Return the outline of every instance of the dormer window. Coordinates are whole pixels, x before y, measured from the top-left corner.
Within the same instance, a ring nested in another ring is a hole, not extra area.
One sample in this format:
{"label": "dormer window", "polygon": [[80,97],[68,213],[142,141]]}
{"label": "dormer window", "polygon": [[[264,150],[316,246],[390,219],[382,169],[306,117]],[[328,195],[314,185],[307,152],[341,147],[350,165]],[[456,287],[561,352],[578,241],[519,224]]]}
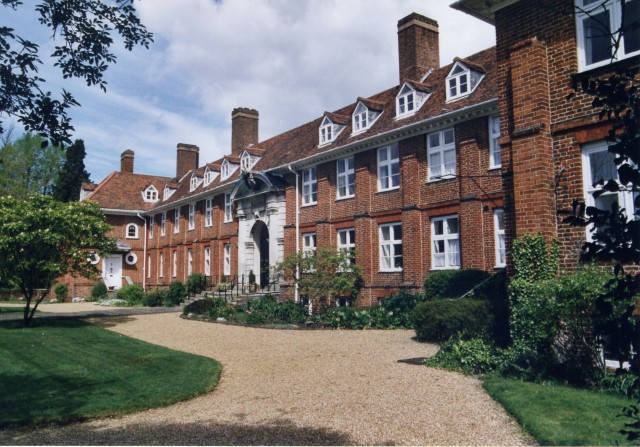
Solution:
{"label": "dormer window", "polygon": [[333,142],[345,128],[349,121],[349,117],[326,112],[319,129],[319,147]]}
{"label": "dormer window", "polygon": [[454,65],[446,79],[446,95],[447,101],[458,99],[467,96],[476,88],[483,76],[483,73],[469,68],[464,64],[458,61]]}
{"label": "dormer window", "polygon": [[246,152],[242,155],[241,162],[241,168],[242,170],[247,171],[250,169],[252,165],[251,160],[251,155]]}
{"label": "dormer window", "polygon": [[218,174],[217,172],[212,170],[207,167],[205,170],[204,177],[204,182],[205,186],[208,186],[215,178]]}
{"label": "dormer window", "polygon": [[355,133],[363,131],[367,129],[369,125],[368,118],[368,108],[361,103],[359,103],[354,112],[353,117],[353,132]]}
{"label": "dormer window", "polygon": [[322,123],[319,131],[320,133],[320,145],[328,144],[334,140],[333,124],[326,116]]}
{"label": "dormer window", "polygon": [[409,83],[405,83],[401,88],[396,98],[396,118],[403,118],[415,114],[427,100],[430,94],[426,89],[424,91],[413,88]]}
{"label": "dormer window", "polygon": [[224,160],[221,166],[221,176],[222,180],[226,179],[227,178],[231,175],[230,162],[229,164],[228,160]]}
{"label": "dormer window", "polygon": [[158,201],[158,190],[152,185],[150,185],[142,192],[143,196],[143,200],[146,202],[154,202]]}
{"label": "dormer window", "polygon": [[171,195],[177,190],[168,186],[165,186],[163,193],[163,200],[166,200],[171,197]]}
{"label": "dormer window", "polygon": [[202,181],[202,179],[196,175],[194,174],[192,174],[192,176],[190,180],[190,191],[194,191],[200,184]]}
{"label": "dormer window", "polygon": [[397,112],[398,116],[407,115],[413,113],[415,109],[415,91],[409,87],[410,86],[405,85],[397,99]]}

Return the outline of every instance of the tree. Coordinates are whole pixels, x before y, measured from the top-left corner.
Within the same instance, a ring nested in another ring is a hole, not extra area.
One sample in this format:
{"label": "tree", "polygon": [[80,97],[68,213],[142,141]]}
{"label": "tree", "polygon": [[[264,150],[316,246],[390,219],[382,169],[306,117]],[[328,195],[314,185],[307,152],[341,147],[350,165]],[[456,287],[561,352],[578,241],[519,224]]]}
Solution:
{"label": "tree", "polygon": [[53,197],[62,202],[79,201],[82,183],[90,181],[89,174],[85,169],[84,160],[86,153],[83,140],[76,140],[73,144],[67,147],[66,154],[66,159],[63,167],[60,171],[53,189]]}
{"label": "tree", "polygon": [[[103,76],[109,65],[116,62],[116,57],[111,50],[115,35],[119,35],[126,49],[131,51],[137,44],[147,48],[153,40],[153,34],[148,32],[137,16],[132,0],[44,0],[34,6],[40,24],[50,29],[53,38],[60,38],[51,55],[55,66],[59,67],[64,78],[81,78],[90,86],[97,85],[106,92],[106,83]],[[38,45],[14,33],[14,29],[0,25],[0,117],[17,119],[27,131],[34,132],[44,137],[43,146],[49,141],[55,145],[71,143],[70,135],[73,129],[66,111],[71,107],[80,105],[70,93],[63,89],[60,98],[55,98],[44,87],[45,80],[38,75],[42,61]],[[22,0],[0,0],[2,6],[16,10],[24,6]],[[0,120],[0,135],[4,130]]]}
{"label": "tree", "polygon": [[298,252],[290,254],[279,267],[285,279],[292,282],[296,285],[301,296],[308,298],[311,304],[317,305],[320,309],[330,307],[338,296],[355,296],[361,287],[362,279],[362,268],[352,262],[352,253],[345,250],[338,251],[334,248],[328,247],[322,247],[311,253]]}
{"label": "tree", "polygon": [[49,146],[41,148],[43,137],[27,133],[14,141],[7,143],[0,148],[0,196],[10,195],[16,198],[26,198],[35,194],[43,194],[48,195],[52,193],[54,184],[65,162],[65,153],[56,146]]}
{"label": "tree", "polygon": [[96,255],[102,256],[116,248],[114,240],[106,236],[109,227],[106,223],[104,215],[96,203],[88,202],[61,203],[48,196],[37,195],[25,200],[8,197],[0,197],[0,277],[10,280],[20,288],[25,299],[24,324],[28,326],[39,304],[45,299],[56,279],[68,273],[93,278],[99,276],[99,270],[93,261]]}

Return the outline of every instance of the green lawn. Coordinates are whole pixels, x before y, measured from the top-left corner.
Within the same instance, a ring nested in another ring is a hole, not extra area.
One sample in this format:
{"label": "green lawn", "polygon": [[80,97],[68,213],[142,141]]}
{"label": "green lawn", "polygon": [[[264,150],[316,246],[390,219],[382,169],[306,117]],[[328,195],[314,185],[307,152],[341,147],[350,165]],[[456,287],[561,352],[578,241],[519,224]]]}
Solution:
{"label": "green lawn", "polygon": [[[0,314],[5,313],[23,313],[24,311],[24,306],[19,307],[7,306],[0,306]],[[40,312],[37,309],[36,312]]]}
{"label": "green lawn", "polygon": [[526,430],[542,445],[630,445],[625,437],[618,432],[626,421],[617,415],[622,414],[622,408],[629,404],[629,400],[621,396],[608,393],[558,386],[548,386],[515,380],[499,378],[489,378],[484,381],[484,386],[488,393],[519,421],[522,427]]}
{"label": "green lawn", "polygon": [[24,328],[21,322],[0,322],[0,427],[9,425],[48,422],[63,422],[101,416],[116,415],[166,405],[198,395],[212,389],[219,380],[221,365],[215,360],[153,345],[121,335],[81,321],[68,319],[33,320],[32,327]]}

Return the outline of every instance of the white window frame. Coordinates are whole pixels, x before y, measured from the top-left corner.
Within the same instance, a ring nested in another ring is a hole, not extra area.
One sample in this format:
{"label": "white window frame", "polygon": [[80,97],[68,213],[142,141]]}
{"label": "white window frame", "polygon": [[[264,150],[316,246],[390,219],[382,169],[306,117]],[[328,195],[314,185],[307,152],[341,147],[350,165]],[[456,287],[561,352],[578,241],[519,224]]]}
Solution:
{"label": "white window frame", "polygon": [[[596,206],[597,204],[593,196],[594,192],[602,188],[600,185],[593,186],[593,183],[601,179],[596,178],[592,178],[591,167],[591,156],[596,153],[608,152],[608,143],[604,140],[588,143],[582,146],[583,191],[586,206]],[[616,192],[610,192],[602,194],[599,198],[611,198],[616,197],[619,208],[624,208],[628,219],[633,219],[635,210],[634,203],[634,193],[630,191],[620,191]],[[603,178],[605,183],[609,180],[619,180],[617,169],[612,160],[612,168],[615,173],[615,178]],[[592,233],[593,227],[589,226],[586,230],[588,241],[592,241]],[[613,158],[615,154],[610,154],[611,158]],[[611,210],[607,207],[607,211]]]}
{"label": "white window frame", "polygon": [[210,247],[205,247],[204,250],[204,275],[207,276],[211,276],[211,264]]}
{"label": "white window frame", "polygon": [[[125,229],[125,238],[128,239],[138,239],[138,225],[137,225],[133,223],[128,223]],[[133,229],[133,235],[130,235],[130,230]]]}
{"label": "white window frame", "polygon": [[[355,197],[355,162],[354,157],[349,157],[342,159],[336,161],[336,172],[337,176],[336,187],[337,200]],[[341,189],[345,190],[341,193]]]}
{"label": "white window frame", "polygon": [[349,253],[348,260],[348,264],[350,265],[355,262],[355,228],[346,228],[337,230],[337,246],[338,252],[343,252],[345,251]]}
{"label": "white window frame", "polygon": [[366,106],[359,102],[354,111],[352,118],[352,122],[353,134],[361,133],[365,131],[370,127],[371,123],[369,119],[369,111]]}
{"label": "white window frame", "polygon": [[191,178],[190,181],[190,191],[194,191],[200,184],[202,179],[193,173]]}
{"label": "white window frame", "polygon": [[227,193],[224,196],[224,223],[228,223],[233,221],[233,210],[232,206],[231,195]]}
{"label": "white window frame", "polygon": [[221,169],[221,179],[224,180],[230,177],[231,175],[231,170],[230,163],[226,159],[222,162]]}
{"label": "white window frame", "polygon": [[494,230],[495,252],[495,267],[501,268],[506,266],[506,236],[504,224],[504,209],[500,208],[494,209]]}
{"label": "white window frame", "polygon": [[177,189],[169,188],[167,185],[164,189],[163,194],[163,200],[166,200],[171,197],[176,190]]}
{"label": "white window frame", "polygon": [[177,250],[174,250],[172,254],[172,277],[177,277],[177,264],[178,266],[177,257]]}
{"label": "white window frame", "polygon": [[158,274],[159,278],[162,278],[163,276],[164,264],[164,259],[163,252],[160,252],[159,255],[159,270]]}
{"label": "white window frame", "polygon": [[[377,150],[377,162],[378,192],[400,189],[400,164],[399,147],[396,143],[392,145],[383,147]],[[393,174],[394,166],[397,167],[397,174]],[[382,173],[386,168],[386,174]]]}
{"label": "white window frame", "polygon": [[[454,128],[443,129],[443,130],[427,134],[427,147],[428,181],[435,181],[442,180],[456,175],[457,169],[455,135]],[[453,168],[445,162],[445,155],[453,153]],[[449,142],[446,141],[450,138]]]}
{"label": "white window frame", "polygon": [[180,229],[181,209],[180,207],[174,209],[174,227],[173,232],[175,233],[179,233]]}
{"label": "white window frame", "polygon": [[246,151],[242,156],[241,159],[241,169],[248,171],[252,166],[250,153],[249,155]]}
{"label": "white window frame", "polygon": [[187,252],[187,276],[190,276],[193,272],[193,253],[192,249],[188,249]]}
{"label": "white window frame", "polygon": [[223,273],[226,277],[231,275],[231,244],[226,243],[228,244],[224,244],[223,251],[223,261],[224,259],[223,268]]}
{"label": "white window frame", "polygon": [[315,166],[308,169],[303,170],[301,175],[302,183],[302,206],[308,206],[317,204],[317,170]]}
{"label": "white window frame", "polygon": [[325,117],[322,122],[319,128],[319,144],[320,146],[328,144],[334,141],[337,135],[335,131],[333,122],[329,118]]}
{"label": "white window frame", "polygon": [[[461,267],[461,255],[459,215],[449,215],[433,218],[431,220],[431,239],[432,245],[431,270],[458,269]],[[449,225],[449,221],[455,219],[458,231],[454,233]],[[436,234],[436,227],[438,222],[442,222],[442,234]],[[442,252],[438,250],[436,242],[444,242]],[[444,262],[437,262],[436,259],[442,257]],[[457,251],[452,250],[457,244]]]}
{"label": "white window frame", "polygon": [[[471,71],[465,66],[458,62],[455,63],[446,79],[446,100],[449,101],[468,96],[472,92],[471,79]],[[459,68],[461,70],[456,73],[452,73]],[[463,86],[467,89],[463,92],[461,91]]]}
{"label": "white window frame", "polygon": [[303,243],[303,252],[305,256],[311,256],[315,253],[316,249],[317,236],[315,232],[309,233],[302,233]]}
{"label": "white window frame", "polygon": [[161,213],[160,230],[160,234],[161,236],[165,236],[166,234],[166,225],[167,215],[166,211]]}
{"label": "white window frame", "polygon": [[159,200],[158,194],[158,190],[152,185],[149,185],[143,192],[143,200],[146,202],[155,202]]}
{"label": "white window frame", "polygon": [[[640,54],[640,49],[633,51],[627,53],[625,49],[625,38],[624,33],[620,38],[620,44],[613,59],[614,43],[610,41],[610,49],[609,56],[600,61],[589,63],[587,61],[587,55],[589,43],[584,24],[584,21],[601,13],[606,9],[609,15],[609,31],[601,30],[595,30],[596,35],[602,35],[606,33],[612,34],[621,29],[622,22],[622,9],[623,1],[628,2],[630,0],[610,0],[596,1],[586,6],[584,0],[575,0],[576,10],[575,18],[576,22],[578,59],[579,71],[583,71],[609,64],[612,60],[622,60]],[[584,12],[580,12],[581,8]]]}
{"label": "white window frame", "polygon": [[[379,268],[381,272],[399,272],[403,270],[404,256],[403,252],[402,229],[402,222],[379,224]],[[396,238],[396,229],[400,228],[400,238]],[[400,263],[400,267],[396,266],[396,261],[399,257]],[[397,253],[396,249],[399,244],[400,248],[400,253]]]}
{"label": "white window frame", "polygon": [[149,234],[148,238],[151,239],[153,239],[153,230],[155,218],[155,215],[151,215],[150,217],[149,224],[149,229],[148,234]]}
{"label": "white window frame", "polygon": [[204,226],[207,227],[211,227],[213,224],[213,198],[209,198],[205,200],[205,215]]}
{"label": "white window frame", "polygon": [[415,90],[406,84],[402,86],[402,87],[396,99],[396,118],[414,115],[418,108],[416,102],[417,100],[417,96]]}
{"label": "white window frame", "polygon": [[490,116],[488,120],[489,149],[490,165],[490,169],[495,169],[501,167],[501,149],[498,143],[498,139],[500,135],[500,119],[498,115],[494,116]]}
{"label": "white window frame", "polygon": [[190,203],[188,206],[188,226],[187,230],[190,231],[195,229],[195,208],[196,206],[195,201],[194,203]]}

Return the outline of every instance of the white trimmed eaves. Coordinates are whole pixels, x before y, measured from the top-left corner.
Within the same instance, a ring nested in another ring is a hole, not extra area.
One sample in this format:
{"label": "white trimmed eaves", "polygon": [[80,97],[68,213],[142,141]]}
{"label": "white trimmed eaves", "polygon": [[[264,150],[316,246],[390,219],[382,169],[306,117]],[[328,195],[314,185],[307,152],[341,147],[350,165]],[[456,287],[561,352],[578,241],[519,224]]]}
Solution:
{"label": "white trimmed eaves", "polygon": [[339,147],[270,169],[269,172],[281,174],[289,172],[289,167],[295,170],[299,170],[307,168],[322,162],[332,161],[345,156],[391,144],[418,134],[424,134],[445,128],[457,123],[474,118],[495,115],[498,110],[498,97],[487,101],[442,114],[413,123],[348,144]]}
{"label": "white trimmed eaves", "polygon": [[208,197],[214,195],[230,191],[233,187],[235,181],[220,185],[220,186],[185,197],[176,201],[159,206],[142,213],[145,214],[154,214],[188,204]]}
{"label": "white trimmed eaves", "polygon": [[132,216],[136,216],[139,214],[143,214],[146,212],[143,210],[129,210],[119,209],[101,208],[101,209],[105,215],[111,215]]}

